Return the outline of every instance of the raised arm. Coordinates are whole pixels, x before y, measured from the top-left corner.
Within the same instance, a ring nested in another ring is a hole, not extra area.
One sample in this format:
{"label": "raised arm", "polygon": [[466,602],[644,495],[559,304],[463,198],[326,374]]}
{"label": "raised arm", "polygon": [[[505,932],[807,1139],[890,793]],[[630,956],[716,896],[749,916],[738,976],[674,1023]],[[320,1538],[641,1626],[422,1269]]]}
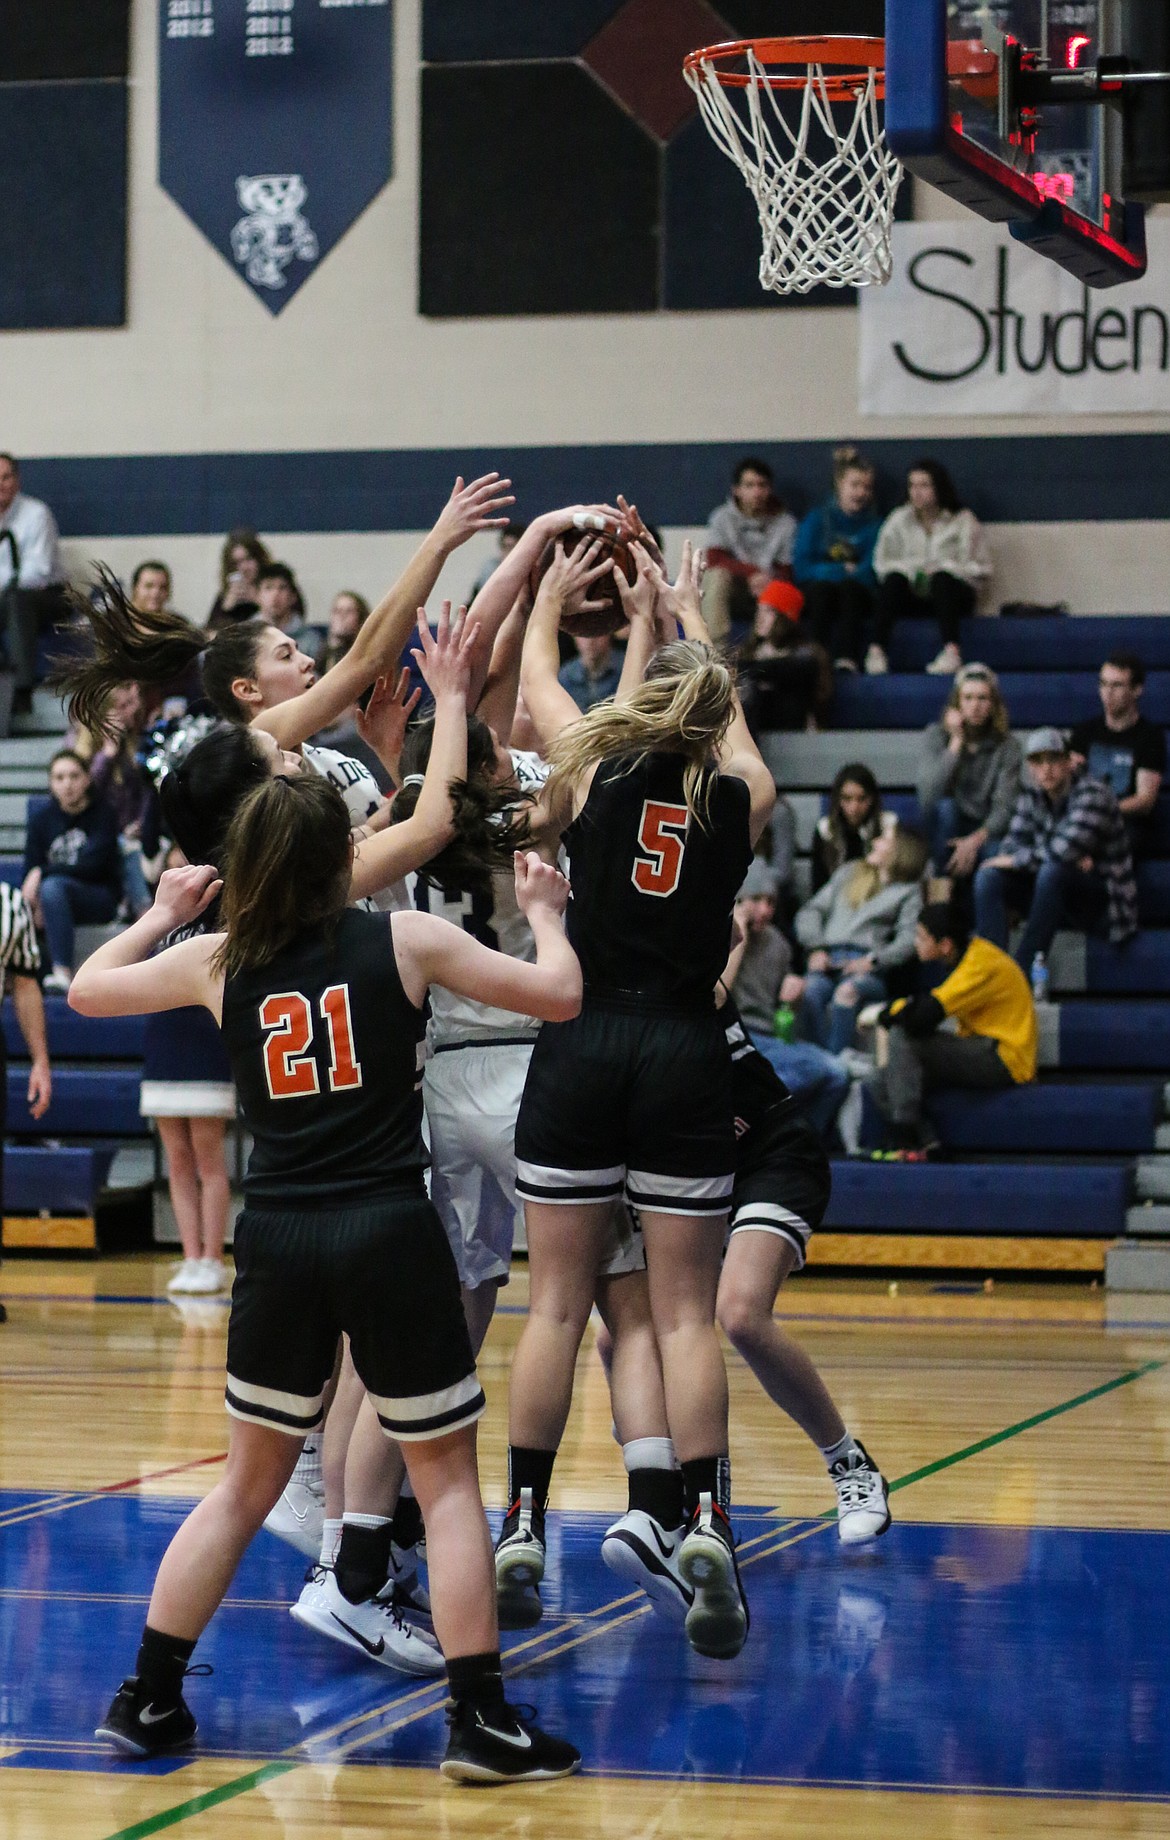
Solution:
{"label": "raised arm", "polygon": [[282,748],[291,749],[336,720],[383,671],[394,669],[409,638],[419,606],[426,601],[448,557],[479,530],[498,528],[508,521],[503,511],[515,501],[508,491],[509,481],[492,472],[466,486],[460,477],[436,523],[397,582],[376,606],[346,655],[305,692],[257,715],[254,724],[272,735]]}
{"label": "raised arm", "polygon": [[566,728],[581,718],[581,711],[559,679],[558,629],[563,616],[588,604],[588,588],[611,570],[608,558],[600,560],[600,544],[582,542],[571,555],[559,544],[539,589],[522,648],[521,684],[526,704],[544,750]]}
{"label": "raised arm", "polygon": [[552,510],[535,518],[510,552],[499,564],[471,604],[470,616],[477,621],[480,631],[479,649],[473,664],[469,709],[476,710],[486,684],[498,634],[513,609],[518,595],[527,589],[535,569],[550,542],[569,529],[618,531],[622,515],[614,506],[578,504]]}
{"label": "raised arm", "polygon": [[461,610],[452,624],[449,602],[443,602],[435,634],[430,631],[423,608],[418,613],[419,649],[413,655],[434,699],[435,713],[431,750],[418,801],[409,818],[361,841],[355,852],[350,891],[350,901],[375,893],[420,867],[447,844],[454,834],[451,783],[467,778],[467,691],[477,631]]}
{"label": "raised arm", "polygon": [[208,1008],[219,1022],[224,978],[211,965],[220,936],[211,934],[189,938],[151,958],[160,941],[178,928],[192,923],[221,891],[223,884],[214,867],[190,866],[163,872],[153,906],[132,926],[104,944],[82,964],[71,982],[68,1000],[71,1008],[86,1016],[110,1016],[154,1013],[197,1004]]}
{"label": "raised arm", "polygon": [[497,632],[483,689],[473,712],[492,728],[502,746],[508,745],[514,723],[520,682],[520,669],[525,630],[531,607],[531,596],[527,584],[518,593],[511,609]]}
{"label": "raised arm", "polygon": [[[764,761],[747,724],[739,697],[735,692],[732,719],[720,750],[719,765],[721,771],[744,780],[748,787],[750,802],[750,832],[753,848],[767,827],[776,801],[776,786],[771,772]],[[712,641],[701,610],[700,591],[705,560],[701,552],[695,552],[689,541],[684,544],[680,573],[673,585],[661,577],[660,588],[669,611],[677,618],[685,637],[710,646]]]}
{"label": "raised arm", "polygon": [[536,963],[526,963],[490,949],[447,921],[420,913],[397,913],[392,922],[395,948],[405,991],[420,1008],[428,986],[434,983],[486,1004],[551,1021],[568,1021],[579,1013],[583,988],[580,964],[563,931],[563,916],[570,889],[564,877],[531,851],[515,855],[516,900],[529,921],[536,947]]}

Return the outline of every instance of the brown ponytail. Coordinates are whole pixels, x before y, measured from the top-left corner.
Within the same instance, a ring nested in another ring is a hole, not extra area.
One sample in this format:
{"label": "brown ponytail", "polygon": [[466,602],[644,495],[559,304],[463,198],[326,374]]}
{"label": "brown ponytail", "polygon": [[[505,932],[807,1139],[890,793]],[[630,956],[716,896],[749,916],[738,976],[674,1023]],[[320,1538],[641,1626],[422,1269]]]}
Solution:
{"label": "brown ponytail", "polygon": [[111,569],[99,564],[92,599],[71,589],[67,594],[91,641],[86,655],[55,660],[50,681],[67,698],[70,723],[94,733],[109,734],[107,711],[112,691],[129,682],[160,686],[179,678],[198,658],[207,695],[223,719],[240,723],[249,720],[249,711],[235,700],[230,687],[237,678],[254,678],[258,645],[268,623],[256,617],[222,628],[213,637],[175,612],[146,613],[134,608]]}
{"label": "brown ponytail", "polygon": [[216,964],[227,975],[266,964],[300,933],[339,918],[346,905],[351,869],[350,817],[340,793],[321,776],[307,772],[286,778],[269,778],[246,796],[229,827],[223,857],[224,888],[219,917],[226,935]]}

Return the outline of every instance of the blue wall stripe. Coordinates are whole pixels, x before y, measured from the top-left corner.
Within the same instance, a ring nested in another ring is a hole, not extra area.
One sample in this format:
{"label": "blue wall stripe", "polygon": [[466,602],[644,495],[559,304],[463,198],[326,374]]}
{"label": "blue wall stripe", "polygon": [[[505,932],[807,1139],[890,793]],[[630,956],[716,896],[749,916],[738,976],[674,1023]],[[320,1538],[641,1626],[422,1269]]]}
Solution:
{"label": "blue wall stripe", "polygon": [[[656,523],[672,526],[701,524],[726,491],[730,467],[742,454],[757,453],[769,460],[784,498],[800,513],[820,497],[828,482],[831,443],[757,440],[735,442],[183,455],[28,459],[23,466],[24,488],[53,506],[64,534],[97,537],[220,533],[239,522],[279,532],[387,531],[424,529],[431,523],[456,471],[469,477],[497,466],[516,481],[519,517],[556,503],[606,499],[623,489]],[[1160,519],[1170,516],[1170,434],[876,440],[865,445],[880,469],[883,504],[897,503],[906,466],[925,453],[949,466],[967,502],[988,523]]]}

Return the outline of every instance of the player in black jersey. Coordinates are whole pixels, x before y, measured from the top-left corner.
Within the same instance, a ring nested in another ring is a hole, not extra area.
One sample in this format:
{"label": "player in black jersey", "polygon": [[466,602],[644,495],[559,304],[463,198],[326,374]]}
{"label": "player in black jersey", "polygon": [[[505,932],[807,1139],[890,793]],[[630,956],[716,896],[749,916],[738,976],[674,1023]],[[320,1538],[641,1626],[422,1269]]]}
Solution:
{"label": "player in black jersey", "polygon": [[[387,917],[346,908],[352,847],[348,813],[337,791],[315,775],[269,780],[248,794],[229,831],[223,884],[211,867],[167,872],[151,912],[89,959],[70,997],[86,1014],[148,1013],[198,1002],[220,1018],[246,1120],[255,1140],[236,1237],[237,1274],[229,1330],[227,1404],[232,1426],[224,1476],[176,1534],[158,1572],[134,1675],[125,1680],[98,1732],[127,1754],[139,1757],[190,1743],[197,1729],[181,1693],[195,1643],[222,1599],[243,1551],[288,1479],[305,1432],[317,1424],[339,1334],[349,1334],[356,1366],[386,1431],[402,1443],[428,1530],[435,1620],[451,1684],[450,1735],[442,1769],[459,1781],[498,1782],[564,1775],[579,1767],[579,1753],[514,1711],[503,1697],[490,1549],[476,1472],[474,1425],[483,1408],[447,1238],[424,1193],[418,1057],[427,987],[433,982],[526,1013],[563,1021],[580,1005],[580,970],[560,924],[568,887],[534,855],[516,858],[517,895],[537,938],[534,966],[497,955],[441,920],[414,912]],[[222,933],[194,937],[147,958],[166,934],[193,921],[223,887]]]}
{"label": "player in black jersey", "polygon": [[[736,1168],[727,1245],[717,1304],[719,1322],[772,1400],[818,1445],[838,1494],[838,1537],[849,1546],[876,1537],[890,1525],[886,1483],[861,1444],[850,1435],[820,1375],[804,1350],[776,1324],[771,1311],[786,1276],[803,1266],[809,1237],[821,1225],[831,1192],[830,1165],[822,1142],[771,1065],[752,1043],[727,990],[743,947],[735,951],[720,986],[721,1018],[731,1056],[736,1139]],[[678,1541],[673,1532],[682,1514],[682,1489],[664,1417],[658,1427],[622,1447],[630,1486],[628,1510],[606,1531],[601,1550],[606,1565],[626,1582],[642,1588],[656,1609],[673,1620],[688,1614],[694,1594],[678,1568]],[[632,1317],[649,1316],[648,1303],[631,1284],[626,1306]],[[612,1343],[605,1332],[597,1338],[603,1363],[611,1373]]]}
{"label": "player in black jersey", "polygon": [[[517,1125],[518,1189],[525,1199],[531,1294],[529,1317],[513,1360],[510,1394],[509,1511],[497,1549],[497,1580],[505,1610],[532,1597],[543,1571],[543,1521],[555,1455],[569,1411],[575,1359],[591,1306],[609,1209],[623,1194],[641,1215],[670,1429],[683,1467],[687,1521],[679,1562],[696,1590],[687,1625],[692,1644],[709,1655],[734,1656],[747,1636],[748,1615],[737,1574],[730,1520],[726,1376],[713,1315],[734,1166],[730,1065],[712,994],[727,957],[734,898],[774,803],[775,788],[746,728],[730,670],[705,644],[681,642],[661,650],[646,682],[623,683],[616,700],[582,716],[557,680],[557,626],[598,572],[597,556],[585,549],[557,558],[544,579],[525,639],[521,688],[553,770],[549,803],[563,814],[573,893],[567,924],[585,974],[585,1003],[576,1021],[541,1029]],[[621,590],[634,627],[631,650],[649,652],[659,585],[646,551],[639,550],[638,585]],[[689,555],[679,591],[689,594]]]}

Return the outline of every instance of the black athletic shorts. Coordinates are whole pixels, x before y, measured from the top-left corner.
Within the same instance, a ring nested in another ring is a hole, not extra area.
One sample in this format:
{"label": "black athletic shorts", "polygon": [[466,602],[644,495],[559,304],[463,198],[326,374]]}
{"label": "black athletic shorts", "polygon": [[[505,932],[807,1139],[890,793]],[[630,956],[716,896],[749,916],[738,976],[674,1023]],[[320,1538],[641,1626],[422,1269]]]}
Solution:
{"label": "black athletic shorts", "polygon": [[474,1422],[485,1408],[464,1317],[455,1262],[439,1218],[425,1195],[412,1190],[341,1210],[281,1211],[246,1207],[236,1226],[234,1248],[236,1269],[228,1336],[226,1405],[232,1415],[301,1437],[321,1423],[323,1392],[333,1370],[339,1334],[349,1335],[354,1365],[387,1435],[404,1442],[441,1436]]}
{"label": "black athletic shorts", "polygon": [[733,1190],[730,1231],[765,1231],[786,1239],[796,1251],[798,1270],[805,1262],[809,1237],[822,1223],[831,1193],[830,1162],[818,1135],[789,1098],[764,1113],[743,1142]]}
{"label": "black athletic shorts", "polygon": [[516,1127],[517,1191],[524,1199],[562,1205],[607,1201],[625,1194],[630,1206],[642,1211],[720,1217],[727,1214],[736,1164],[729,1050],[716,1011],[652,1012],[587,1003],[572,1022],[544,1025],[536,1041]]}

